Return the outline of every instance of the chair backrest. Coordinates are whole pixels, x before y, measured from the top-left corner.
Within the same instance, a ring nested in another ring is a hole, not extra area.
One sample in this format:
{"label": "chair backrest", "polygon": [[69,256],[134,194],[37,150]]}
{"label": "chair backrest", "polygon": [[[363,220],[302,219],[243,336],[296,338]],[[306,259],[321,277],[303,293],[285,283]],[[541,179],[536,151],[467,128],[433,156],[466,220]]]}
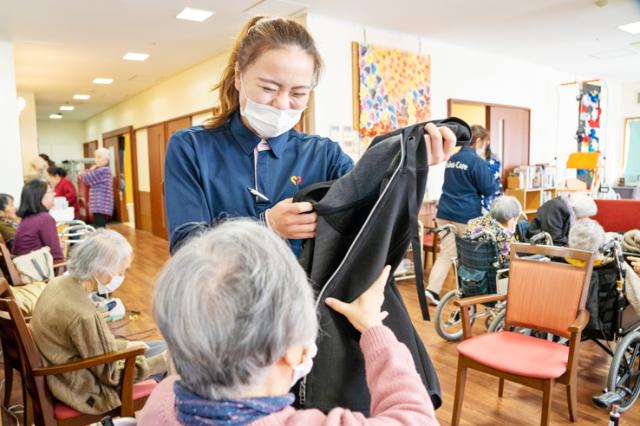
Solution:
{"label": "chair backrest", "polygon": [[498,257],[497,242],[488,240],[479,240],[464,238],[458,235],[455,236],[458,261],[459,265],[479,270],[488,270],[495,269],[498,261]]}
{"label": "chair backrest", "polygon": [[6,244],[2,241],[0,241],[0,268],[4,276],[8,280],[9,284],[14,286],[22,284],[22,280],[20,276],[19,272],[14,263],[12,259],[11,253]]}
{"label": "chair backrest", "polygon": [[[593,252],[550,246],[513,243],[511,249],[505,325],[524,327],[548,332],[560,336],[569,337],[568,328],[577,317],[578,311],[585,308],[586,300],[595,256]],[[577,266],[554,260],[554,258],[573,259],[583,262],[585,266]],[[520,256],[524,255],[544,255],[551,259],[543,261]]]}
{"label": "chair backrest", "polygon": [[22,375],[26,389],[32,402],[33,418],[36,425],[53,425],[57,424],[54,416],[53,401],[43,376],[34,377],[33,369],[43,367],[42,359],[29,328],[15,300],[6,297],[0,299],[0,327],[3,343],[12,344],[18,349],[21,361]]}

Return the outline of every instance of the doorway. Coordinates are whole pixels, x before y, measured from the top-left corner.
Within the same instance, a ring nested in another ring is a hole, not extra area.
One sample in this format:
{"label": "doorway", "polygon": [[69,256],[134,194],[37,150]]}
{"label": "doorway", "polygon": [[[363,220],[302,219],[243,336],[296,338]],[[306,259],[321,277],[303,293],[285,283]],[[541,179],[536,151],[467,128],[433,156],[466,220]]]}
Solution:
{"label": "doorway", "polygon": [[138,195],[136,189],[138,188],[137,175],[137,165],[135,141],[135,135],[131,126],[103,134],[103,146],[109,150],[111,159],[110,166],[113,176],[114,206],[113,221],[120,222],[135,227],[139,222],[137,205]]}
{"label": "doorway", "polygon": [[473,101],[448,99],[448,115],[458,117],[466,121],[470,126],[476,124],[481,125],[489,130],[491,137],[491,153],[501,162],[502,170],[503,185],[506,189],[506,179],[510,171],[521,165],[529,164],[530,138],[530,110],[527,108]]}

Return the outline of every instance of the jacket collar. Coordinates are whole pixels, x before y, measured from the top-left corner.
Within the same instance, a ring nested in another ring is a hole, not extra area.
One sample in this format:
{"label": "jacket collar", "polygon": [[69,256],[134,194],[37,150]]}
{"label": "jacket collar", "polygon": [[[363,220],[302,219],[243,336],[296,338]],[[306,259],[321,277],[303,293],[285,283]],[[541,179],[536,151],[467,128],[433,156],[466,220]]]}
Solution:
{"label": "jacket collar", "polygon": [[[252,154],[254,150],[261,140],[261,138],[254,133],[242,122],[239,110],[234,113],[229,122],[229,128],[234,139],[238,144],[246,155]],[[285,145],[289,138],[290,130],[279,136],[266,140],[270,147],[276,158],[279,158],[284,150]]]}

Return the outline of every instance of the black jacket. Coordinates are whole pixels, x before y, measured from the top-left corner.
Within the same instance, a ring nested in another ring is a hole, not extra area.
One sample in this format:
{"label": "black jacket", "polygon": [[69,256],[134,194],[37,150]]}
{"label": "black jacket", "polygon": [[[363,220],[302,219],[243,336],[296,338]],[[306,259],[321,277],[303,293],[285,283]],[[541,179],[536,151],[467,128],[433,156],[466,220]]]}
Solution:
{"label": "black jacket", "polygon": [[[424,294],[420,255],[420,243],[417,237],[417,215],[424,196],[428,167],[424,135],[424,122],[374,139],[367,150],[351,172],[334,182],[312,185],[294,197],[294,201],[312,201],[318,216],[316,238],[305,242],[301,261],[315,287],[321,329],[317,344],[319,349],[312,372],[300,383],[297,394],[299,407],[316,408],[326,412],[335,407],[343,407],[368,414],[370,409],[370,397],[365,380],[364,361],[359,345],[359,334],[344,317],[328,308],[323,301],[330,296],[349,303],[362,294],[374,281],[387,264],[397,268],[411,241],[416,244],[414,262],[417,266],[417,285],[424,316],[428,316]],[[440,387],[436,373],[422,342],[414,328],[401,296],[391,277],[385,289],[384,310],[390,313],[384,322],[411,351],[418,371],[436,408],[441,405]],[[457,134],[460,144],[470,140],[470,128],[457,118],[447,121]]]}
{"label": "black jacket", "polygon": [[562,246],[566,246],[568,242],[568,236],[571,224],[571,217],[572,215],[571,208],[565,200],[559,196],[546,202],[540,206],[533,221],[530,226],[528,232],[529,238],[541,232],[545,232],[549,233],[553,240],[554,245]]}

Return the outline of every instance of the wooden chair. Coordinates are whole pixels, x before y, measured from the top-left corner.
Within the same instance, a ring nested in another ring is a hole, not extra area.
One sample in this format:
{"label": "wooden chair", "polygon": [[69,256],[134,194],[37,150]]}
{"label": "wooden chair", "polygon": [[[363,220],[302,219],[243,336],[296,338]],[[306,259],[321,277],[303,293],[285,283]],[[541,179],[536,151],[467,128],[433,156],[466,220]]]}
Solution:
{"label": "wooden chair", "polygon": [[[109,353],[66,364],[45,367],[29,329],[15,301],[9,298],[1,298],[0,303],[0,327],[2,334],[6,335],[16,343],[20,356],[22,375],[30,399],[33,419],[36,426],[48,426],[52,425],[69,426],[75,426],[84,425],[98,421],[106,415],[128,417],[133,417],[135,411],[141,409],[149,395],[154,389],[156,384],[155,380],[147,380],[133,385],[136,356],[143,354],[145,348],[132,348]],[[99,365],[111,363],[124,359],[125,365],[120,384],[120,392],[121,406],[107,413],[95,414],[83,414],[56,400],[52,397],[45,380],[46,376],[61,374],[93,367]]]}
{"label": "wooden chair", "polygon": [[14,286],[22,284],[22,280],[18,271],[12,259],[11,253],[3,239],[0,242],[0,268],[4,276],[7,280],[9,284]]}
{"label": "wooden chair", "polygon": [[423,250],[424,254],[423,263],[423,267],[426,271],[427,267],[428,259],[427,253],[431,253],[431,266],[435,263],[437,253],[439,250],[439,245],[440,239],[437,233],[429,231],[434,228],[437,228],[437,224],[435,218],[433,218],[433,228],[426,228],[423,238]]}
{"label": "wooden chair", "polygon": [[[557,382],[566,385],[568,405],[571,421],[577,421],[577,362],[582,330],[587,324],[589,316],[585,306],[595,253],[543,245],[512,244],[511,251],[508,291],[506,295],[488,295],[462,299],[457,304],[461,307],[463,322],[464,341],[458,345],[458,365],[452,425],[459,425],[467,371],[473,369],[499,377],[498,395],[502,398],[505,379],[544,391],[541,424],[548,426],[552,388]],[[501,300],[507,301],[504,331],[512,327],[523,327],[542,331],[570,339],[568,346],[511,331],[484,334],[471,337],[471,307],[479,303],[495,302]],[[581,267],[553,261],[541,261],[519,256],[515,254],[541,254],[552,258],[569,258],[581,261],[585,265]]]}
{"label": "wooden chair", "polygon": [[[18,344],[12,333],[8,332],[0,322],[0,344],[2,348],[2,355],[4,367],[4,387],[5,391],[3,401],[3,409],[10,412],[9,408],[13,389],[14,371],[21,375],[22,373],[21,362],[19,353]],[[31,424],[27,416],[28,412],[28,395],[24,384],[24,380],[21,376],[23,405],[23,423],[27,425]],[[0,298],[10,299],[14,299],[13,293],[6,279],[0,277]]]}
{"label": "wooden chair", "polygon": [[[13,261],[11,253],[4,241],[5,240],[0,240],[0,269],[3,275],[11,286],[18,286],[23,284],[23,281],[18,270]],[[56,276],[62,275],[66,269],[66,260],[55,260],[53,264],[54,272]]]}

